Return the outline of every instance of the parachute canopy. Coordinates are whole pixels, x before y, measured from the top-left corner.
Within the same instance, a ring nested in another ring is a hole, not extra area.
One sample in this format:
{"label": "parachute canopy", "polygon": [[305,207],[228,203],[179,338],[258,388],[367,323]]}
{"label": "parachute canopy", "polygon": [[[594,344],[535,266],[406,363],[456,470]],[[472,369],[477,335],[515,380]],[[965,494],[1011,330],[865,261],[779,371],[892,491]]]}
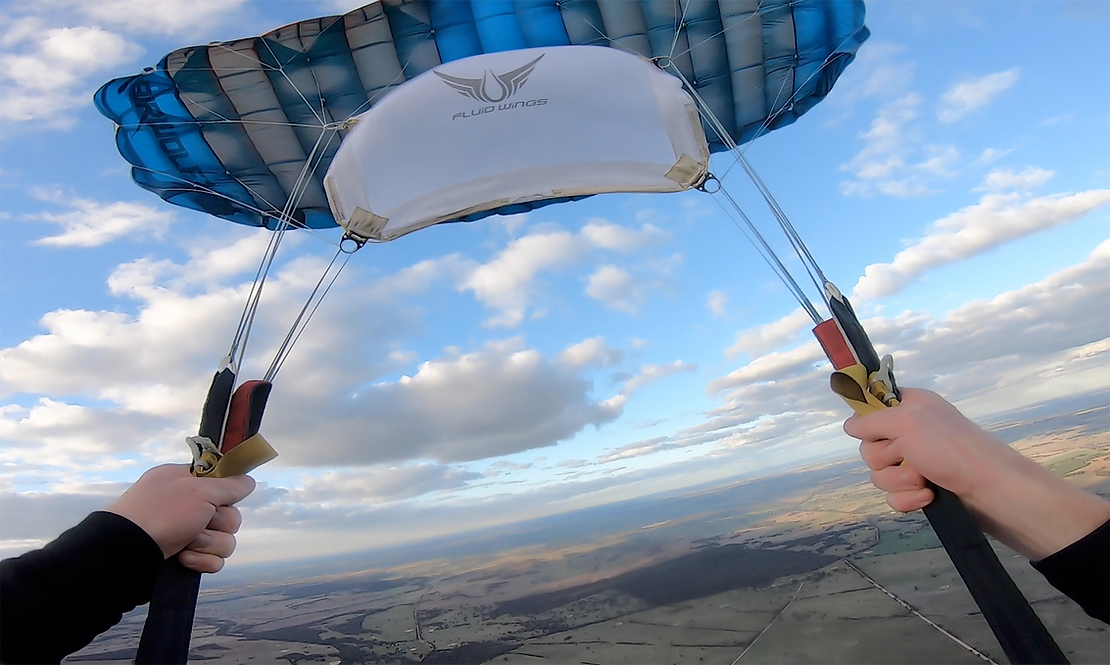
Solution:
{"label": "parachute canopy", "polygon": [[479,217],[493,210],[504,212],[528,209],[532,204],[612,192],[676,192],[700,184],[708,174],[709,151],[694,101],[684,92],[680,81],[643,59],[615,49],[586,46],[563,46],[480,55],[445,64],[406,83],[360,117],[333,160],[324,181],[334,218],[347,230],[360,237],[384,241],[436,223]]}
{"label": "parachute canopy", "polygon": [[[140,74],[109,81],[94,96],[98,110],[117,124],[117,145],[138,184],[170,202],[244,224],[274,227],[281,218],[314,228],[335,226],[322,181],[349,127],[348,122],[387,98],[387,94],[435,67],[471,56],[540,47],[587,45],[611,47],[647,58],[665,58],[705,103],[732,142],[741,143],[791,122],[825,97],[868,34],[860,0],[382,0],[343,15],[317,18],[282,27],[262,36],[179,49]],[[727,142],[707,128],[710,150],[724,150]],[[501,88],[490,81],[481,93],[497,99]]]}

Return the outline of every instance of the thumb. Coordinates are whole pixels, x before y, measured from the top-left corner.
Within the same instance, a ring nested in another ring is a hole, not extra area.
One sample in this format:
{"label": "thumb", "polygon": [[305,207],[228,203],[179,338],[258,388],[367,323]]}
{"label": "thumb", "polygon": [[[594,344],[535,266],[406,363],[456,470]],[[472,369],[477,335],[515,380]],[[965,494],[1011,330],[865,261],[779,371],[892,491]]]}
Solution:
{"label": "thumb", "polygon": [[231,506],[247,497],[256,488],[256,482],[252,477],[244,475],[221,478],[203,478],[197,479],[203,483],[205,499],[215,506]]}

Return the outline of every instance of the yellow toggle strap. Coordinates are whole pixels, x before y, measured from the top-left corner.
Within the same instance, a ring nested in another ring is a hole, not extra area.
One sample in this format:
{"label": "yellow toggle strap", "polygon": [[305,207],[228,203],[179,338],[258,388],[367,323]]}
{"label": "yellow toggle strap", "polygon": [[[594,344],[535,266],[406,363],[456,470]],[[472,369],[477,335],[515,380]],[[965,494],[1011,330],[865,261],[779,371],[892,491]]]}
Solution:
{"label": "yellow toggle strap", "polygon": [[242,442],[226,454],[222,454],[218,461],[206,472],[195,470],[193,474],[202,477],[210,477],[221,478],[246,474],[265,463],[277,458],[278,454],[261,434],[255,434]]}
{"label": "yellow toggle strap", "polygon": [[[860,364],[855,364],[834,372],[830,378],[830,386],[833,392],[839,395],[857,414],[866,415],[889,407],[874,395],[869,388],[869,377],[866,368]],[[891,396],[889,406],[896,406],[899,402]]]}

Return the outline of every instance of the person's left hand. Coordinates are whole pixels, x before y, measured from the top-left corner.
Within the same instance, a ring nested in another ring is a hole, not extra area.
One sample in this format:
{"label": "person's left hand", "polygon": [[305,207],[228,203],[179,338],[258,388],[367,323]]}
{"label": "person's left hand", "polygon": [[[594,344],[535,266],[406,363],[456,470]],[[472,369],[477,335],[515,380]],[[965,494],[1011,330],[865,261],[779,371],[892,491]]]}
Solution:
{"label": "person's left hand", "polygon": [[144,530],[157,544],[166,558],[176,555],[183,566],[204,573],[218,572],[235,548],[235,535],[242,523],[241,513],[233,505],[253,492],[255,481],[248,476],[224,478],[196,478],[189,473],[189,465],[162,465],[149,470],[129,489],[105,509],[129,520]]}
{"label": "person's left hand", "polygon": [[214,573],[221,570],[227,558],[234,552],[236,545],[235,535],[242,523],[242,515],[235,506],[219,506],[208,525],[193,541],[177,554],[178,560],[185,567],[203,573]]}

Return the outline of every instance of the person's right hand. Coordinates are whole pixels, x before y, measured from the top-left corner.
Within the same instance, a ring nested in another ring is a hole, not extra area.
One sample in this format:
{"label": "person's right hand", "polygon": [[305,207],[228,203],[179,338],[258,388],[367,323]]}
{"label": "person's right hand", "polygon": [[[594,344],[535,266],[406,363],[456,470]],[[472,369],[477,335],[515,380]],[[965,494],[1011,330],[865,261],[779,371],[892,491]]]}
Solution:
{"label": "person's right hand", "polygon": [[933,500],[934,492],[926,486],[926,479],[951,491],[965,501],[974,503],[978,488],[990,475],[990,471],[1013,461],[1014,452],[1005,444],[976,425],[940,396],[929,391],[906,388],[901,391],[901,405],[865,416],[854,415],[845,422],[844,429],[847,434],[861,440],[860,455],[871,470],[870,476],[874,485],[887,493],[888,504],[897,511],[908,512],[922,508]]}
{"label": "person's right hand", "polygon": [[930,391],[901,389],[901,405],[864,416],[854,415],[845,422],[844,432],[861,440],[860,453],[869,468],[873,485],[887,493],[887,503],[897,511],[908,512],[928,506],[935,494],[927,485],[926,478],[958,496],[985,531],[1035,561],[1043,558],[1080,539],[1110,519],[1110,503],[1097,496],[1078,489],[975,425],[944,399]]}

